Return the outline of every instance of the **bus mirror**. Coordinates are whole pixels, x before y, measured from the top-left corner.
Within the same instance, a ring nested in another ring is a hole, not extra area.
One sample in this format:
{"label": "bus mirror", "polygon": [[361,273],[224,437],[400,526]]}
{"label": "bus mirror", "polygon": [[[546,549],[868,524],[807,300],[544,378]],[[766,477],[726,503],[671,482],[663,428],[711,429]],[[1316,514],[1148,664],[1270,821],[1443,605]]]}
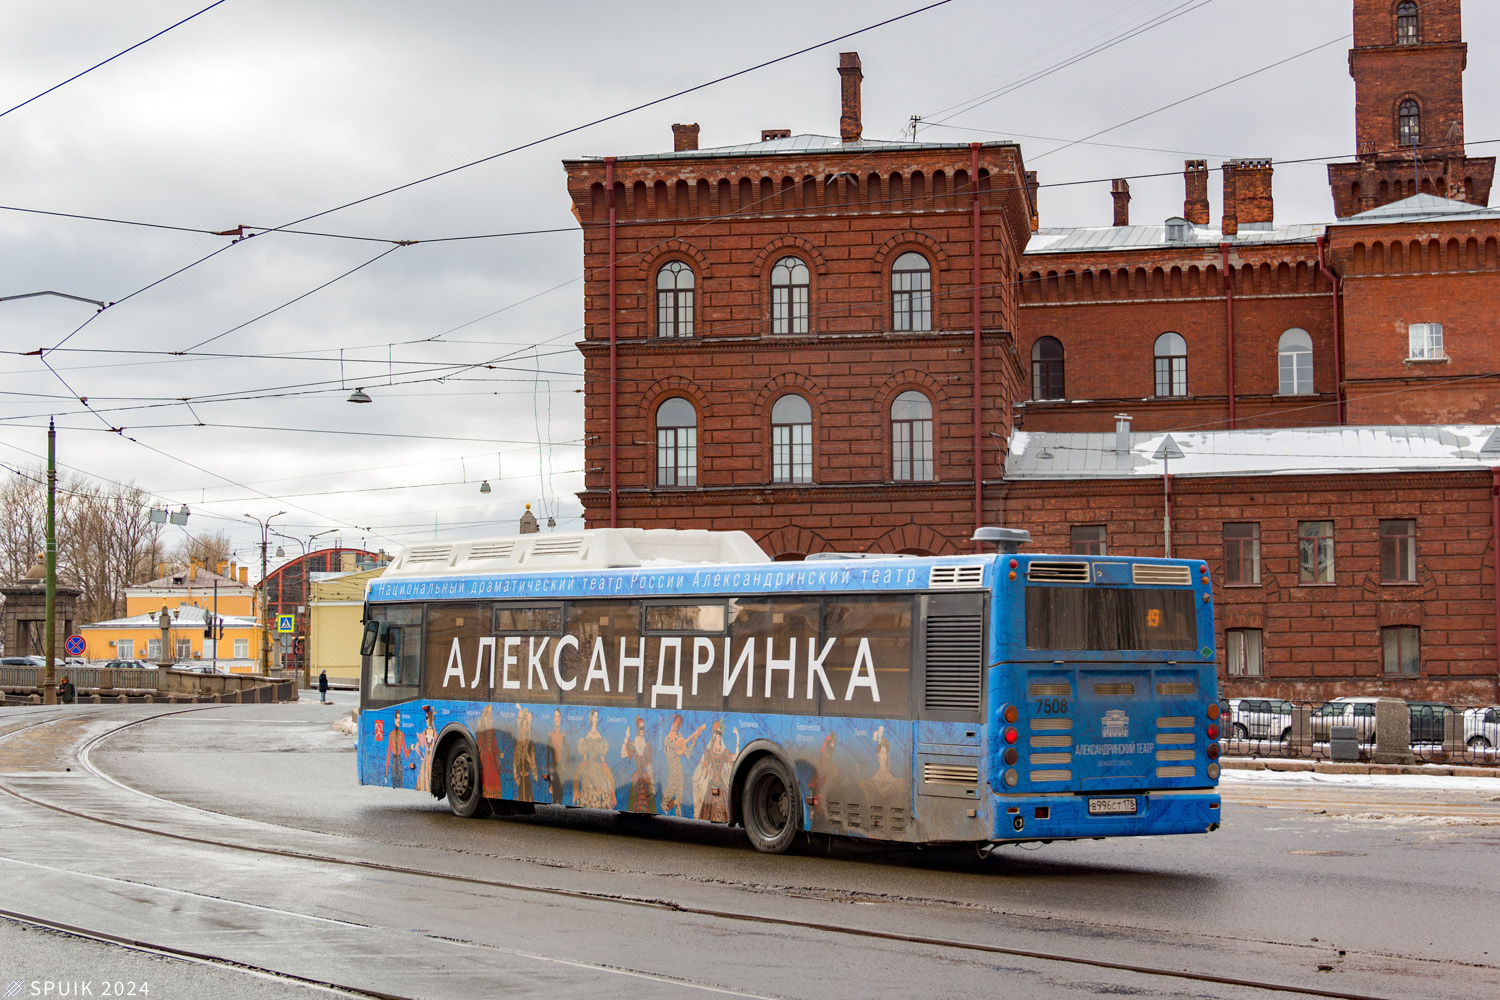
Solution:
{"label": "bus mirror", "polygon": [[379,620],[369,620],[364,623],[364,627],[360,651],[362,656],[367,657],[373,655],[375,648],[380,636],[382,624]]}

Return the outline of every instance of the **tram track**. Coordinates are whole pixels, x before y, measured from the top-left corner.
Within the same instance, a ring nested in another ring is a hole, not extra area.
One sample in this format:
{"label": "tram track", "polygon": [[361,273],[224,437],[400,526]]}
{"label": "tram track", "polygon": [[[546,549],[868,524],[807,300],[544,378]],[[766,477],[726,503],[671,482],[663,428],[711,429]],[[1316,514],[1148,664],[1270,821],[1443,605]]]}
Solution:
{"label": "tram track", "polygon": [[[677,901],[533,884],[511,879],[496,879],[369,860],[197,836],[93,814],[45,801],[11,786],[0,773],[0,791],[29,805],[92,823],[211,848],[483,888],[568,898],[600,904],[645,908],[736,923],[819,933],[1090,969],[1249,990],[1270,994],[1349,1000],[1393,1000],[1397,998],[1166,967],[1109,961],[1104,959],[944,937],[836,925],[791,917],[745,913]],[[263,973],[351,995],[409,1000],[401,995],[287,975],[279,971],[171,947],[158,942],[126,939],[87,928],[61,925],[35,915],[0,908],[0,916],[102,942]],[[221,710],[221,706],[195,706],[128,721],[87,738],[77,749],[77,763],[87,774],[129,793],[195,814],[208,812],[128,786],[93,766],[89,753],[107,739],[136,726],[177,715]],[[757,995],[645,972],[598,966],[599,970],[655,978],[678,985],[741,996]],[[0,745],[45,725],[79,719],[76,715],[44,719],[0,734]],[[1433,960],[1381,955],[1382,959],[1448,964]],[[526,956],[590,967],[587,963],[534,955]],[[69,869],[53,867],[57,873],[78,875]],[[475,947],[491,947],[477,942],[454,942]],[[313,914],[300,914],[311,919],[322,919]]]}

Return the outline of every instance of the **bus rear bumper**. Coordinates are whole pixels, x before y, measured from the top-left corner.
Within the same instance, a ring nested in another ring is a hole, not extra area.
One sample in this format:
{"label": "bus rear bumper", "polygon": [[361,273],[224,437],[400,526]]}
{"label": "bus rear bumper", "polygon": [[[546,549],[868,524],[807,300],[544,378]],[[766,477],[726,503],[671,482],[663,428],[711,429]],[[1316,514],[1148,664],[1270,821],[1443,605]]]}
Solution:
{"label": "bus rear bumper", "polygon": [[995,820],[993,835],[994,841],[1164,835],[1213,832],[1221,822],[1220,796],[1213,789],[1185,790],[1030,796],[994,796],[993,803]]}

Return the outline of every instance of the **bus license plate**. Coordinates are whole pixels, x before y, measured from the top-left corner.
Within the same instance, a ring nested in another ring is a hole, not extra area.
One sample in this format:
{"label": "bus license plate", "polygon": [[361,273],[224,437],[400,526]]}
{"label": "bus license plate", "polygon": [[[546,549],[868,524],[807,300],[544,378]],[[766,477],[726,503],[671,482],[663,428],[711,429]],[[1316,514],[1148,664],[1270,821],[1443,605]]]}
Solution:
{"label": "bus license plate", "polygon": [[1137,811],[1137,800],[1133,797],[1124,797],[1122,798],[1093,798],[1088,801],[1088,814],[1093,815],[1116,815],[1123,814],[1134,815]]}

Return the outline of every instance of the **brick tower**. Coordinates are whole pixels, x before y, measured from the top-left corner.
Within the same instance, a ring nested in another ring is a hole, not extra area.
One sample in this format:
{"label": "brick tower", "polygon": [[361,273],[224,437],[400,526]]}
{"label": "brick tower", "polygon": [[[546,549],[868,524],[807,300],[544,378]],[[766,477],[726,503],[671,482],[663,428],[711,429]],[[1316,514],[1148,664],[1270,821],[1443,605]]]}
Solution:
{"label": "brick tower", "polygon": [[1329,164],[1329,176],[1337,217],[1343,218],[1421,193],[1487,206],[1495,163],[1494,157],[1474,158],[1465,155],[1462,78],[1468,49],[1462,39],[1461,0],[1354,0],[1354,45],[1349,54],[1350,71],[1355,81],[1357,161]]}

